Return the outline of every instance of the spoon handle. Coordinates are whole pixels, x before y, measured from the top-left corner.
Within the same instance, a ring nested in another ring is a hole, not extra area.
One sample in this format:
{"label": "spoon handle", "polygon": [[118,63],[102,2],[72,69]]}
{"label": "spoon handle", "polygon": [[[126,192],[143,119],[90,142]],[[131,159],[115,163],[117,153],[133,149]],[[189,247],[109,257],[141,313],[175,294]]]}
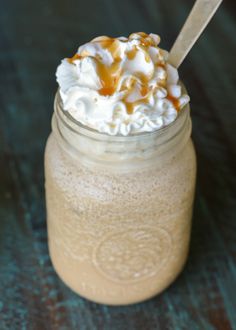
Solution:
{"label": "spoon handle", "polygon": [[177,68],[179,67],[195,43],[211,19],[218,8],[222,1],[223,0],[196,0],[196,1],[186,21],[175,42],[170,52],[168,62]]}

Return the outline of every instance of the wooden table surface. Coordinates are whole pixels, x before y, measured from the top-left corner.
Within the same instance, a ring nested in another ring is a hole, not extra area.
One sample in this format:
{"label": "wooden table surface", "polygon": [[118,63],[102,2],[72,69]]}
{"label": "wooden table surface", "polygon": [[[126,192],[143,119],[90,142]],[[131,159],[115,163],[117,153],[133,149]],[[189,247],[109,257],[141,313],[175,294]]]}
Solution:
{"label": "wooden table surface", "polygon": [[98,35],[126,35],[135,31],[157,32],[162,36],[162,47],[169,50],[194,1],[190,0],[99,0],[69,1],[55,0],[43,1],[17,0],[6,1],[0,0],[0,217],[0,330],[33,329],[37,330],[52,329],[105,329],[109,330],[156,329],[191,330],[236,329],[236,201],[235,156],[236,130],[235,31],[235,0],[224,3],[180,70],[181,76],[188,88],[191,99],[193,126],[193,139],[197,150],[198,164],[197,188],[190,253],[186,267],[174,284],[162,294],[147,302],[126,307],[112,307],[95,304],[79,297],[64,285],[54,272],[48,254],[44,193],[43,151],[50,128],[50,120],[53,109],[53,99],[56,88],[55,70],[61,59],[74,53],[78,45],[83,43]]}

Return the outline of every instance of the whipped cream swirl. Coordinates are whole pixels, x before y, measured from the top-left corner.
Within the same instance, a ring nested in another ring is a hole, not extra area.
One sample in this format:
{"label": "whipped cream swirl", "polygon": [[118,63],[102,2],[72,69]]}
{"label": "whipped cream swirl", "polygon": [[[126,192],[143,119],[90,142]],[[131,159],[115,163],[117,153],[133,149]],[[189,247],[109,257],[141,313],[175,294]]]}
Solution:
{"label": "whipped cream swirl", "polygon": [[169,124],[175,120],[179,110],[189,102],[189,96],[183,93],[179,80],[178,71],[168,63],[168,52],[158,47],[160,40],[158,34],[132,33],[128,38],[121,37],[117,38],[111,38],[104,36],[96,38],[90,42],[80,46],[76,54],[71,58],[63,59],[56,72],[57,81],[64,108],[78,121],[91,128],[110,135],[127,135],[136,133],[153,131]]}

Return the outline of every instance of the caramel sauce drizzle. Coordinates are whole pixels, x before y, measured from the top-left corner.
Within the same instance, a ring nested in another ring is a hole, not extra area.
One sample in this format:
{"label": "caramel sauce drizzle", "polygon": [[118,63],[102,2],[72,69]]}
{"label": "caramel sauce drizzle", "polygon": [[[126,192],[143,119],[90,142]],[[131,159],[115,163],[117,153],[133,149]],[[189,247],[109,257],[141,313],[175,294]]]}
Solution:
{"label": "caramel sauce drizzle", "polygon": [[147,33],[143,32],[136,32],[138,33],[134,33],[136,34],[143,38],[145,38],[149,37]]}
{"label": "caramel sauce drizzle", "polygon": [[170,101],[171,101],[177,111],[181,110],[180,109],[180,103],[178,99],[174,97],[169,94],[168,94],[166,98]]}
{"label": "caramel sauce drizzle", "polygon": [[134,103],[132,102],[128,102],[124,100],[124,102],[126,106],[126,110],[128,114],[132,114],[134,110]]}
{"label": "caramel sauce drizzle", "polygon": [[147,104],[148,102],[148,94],[146,97],[138,100],[134,102],[129,102],[124,99],[123,100],[124,104],[125,103],[128,115],[129,114],[133,114],[134,110],[134,107],[141,104]]}
{"label": "caramel sauce drizzle", "polygon": [[136,75],[140,80],[142,85],[148,85],[149,79],[149,77],[145,75],[145,74],[141,72],[137,72]]}
{"label": "caramel sauce drizzle", "polygon": [[147,95],[149,91],[149,87],[147,85],[143,85],[141,88],[140,92],[142,96],[143,97]]}
{"label": "caramel sauce drizzle", "polygon": [[[115,38],[105,37],[96,38],[93,42],[100,44],[102,48],[107,49],[111,54],[113,58],[113,63],[109,66],[105,65],[99,58],[95,58],[97,71],[99,77],[101,81],[102,87],[98,91],[100,95],[106,96],[110,96],[114,94],[117,88],[122,71],[120,65],[121,60],[121,56],[119,46],[119,41]],[[151,78],[141,72],[137,72],[136,75],[141,81],[141,86],[140,93],[142,98],[134,102],[129,102],[126,100],[133,88],[136,80],[134,79],[122,100],[125,103],[128,114],[132,114],[134,110],[134,107],[140,104],[148,103],[148,99],[150,92],[150,87],[148,86],[149,78]],[[151,37],[149,37],[147,33],[142,32],[135,33],[140,36],[140,48],[145,52],[145,58],[146,62],[150,62],[152,57],[147,53],[146,48],[151,46],[155,46],[155,44]],[[133,60],[139,50],[136,45],[131,50],[126,52],[126,55],[129,60]],[[167,99],[172,102],[177,111],[179,111],[180,105],[179,100],[175,98],[168,94]],[[88,52],[80,55],[76,54],[72,57],[67,59],[69,63],[73,63],[75,60],[80,59],[84,57],[89,56]],[[165,69],[166,67],[164,63],[156,63],[156,66]],[[166,80],[162,81],[164,82],[159,82],[158,86],[166,87]],[[125,91],[127,87],[121,86],[121,91]],[[128,41],[123,40],[121,42],[126,42]]]}
{"label": "caramel sauce drizzle", "polygon": [[115,61],[108,67],[104,64],[98,60],[96,60],[97,67],[97,71],[100,78],[102,84],[102,88],[98,91],[100,95],[106,96],[109,95],[109,96],[113,94],[116,90],[117,85],[119,81],[119,78],[121,73],[120,64],[119,66],[120,62],[119,60]]}
{"label": "caramel sauce drizzle", "polygon": [[129,60],[133,60],[135,57],[137,53],[137,51],[138,51],[136,46],[133,46],[135,47],[131,50],[126,52],[127,57]]}
{"label": "caramel sauce drizzle", "polygon": [[106,49],[111,53],[114,60],[117,61],[121,61],[120,55],[119,42],[117,39],[113,38],[109,38],[109,39],[104,40],[100,42],[102,47],[105,49]]}
{"label": "caramel sauce drizzle", "polygon": [[[103,48],[109,50],[112,55],[114,62],[108,67],[99,61],[97,61],[97,71],[102,83],[102,87],[99,91],[100,95],[106,96],[107,95],[111,95],[115,92],[120,78],[121,70],[119,64],[121,60],[119,50],[119,41],[116,39],[107,37],[102,39],[95,41],[100,43]],[[142,86],[140,92],[142,98],[134,102],[128,102],[126,99],[133,87],[136,80],[134,80],[122,101],[125,103],[128,114],[132,114],[135,106],[139,104],[148,103],[148,94],[150,91],[148,85],[149,77],[142,73],[143,72],[138,72],[137,75],[141,82]],[[149,46],[154,44],[151,38],[146,34],[142,32],[138,33],[141,37],[141,46],[145,54],[145,60],[148,62],[152,61],[149,55],[147,53],[145,47]],[[126,52],[126,55],[129,60],[133,60],[139,50],[136,46],[134,48]],[[148,38],[148,41],[143,41],[143,38]],[[125,88],[121,86],[121,91]]]}
{"label": "caramel sauce drizzle", "polygon": [[147,104],[149,100],[149,97],[150,89],[148,85],[148,82],[149,80],[147,76],[141,72],[136,73],[141,82],[141,86],[140,93],[142,97],[142,98],[138,100],[133,102],[129,102],[126,100],[128,95],[131,89],[132,92],[132,89],[135,84],[135,79],[130,89],[122,100],[125,103],[127,111],[128,114],[132,114],[134,111],[135,106],[142,104]]}
{"label": "caramel sauce drizzle", "polygon": [[96,59],[97,71],[99,76],[102,84],[102,88],[98,91],[100,95],[106,96],[114,94],[116,90],[119,80],[121,73],[120,63],[121,61],[119,45],[119,41],[117,39],[113,38],[108,38],[108,37],[101,40],[99,40],[99,42],[103,48],[108,50],[111,54],[114,60],[112,64],[108,66],[104,64],[100,61]]}
{"label": "caramel sauce drizzle", "polygon": [[166,65],[164,63],[158,62],[160,63],[156,63],[156,67],[160,67],[164,69],[166,69]]}
{"label": "caramel sauce drizzle", "polygon": [[73,64],[74,61],[82,58],[82,56],[76,53],[73,57],[69,58],[67,58],[67,61],[71,64]]}
{"label": "caramel sauce drizzle", "polygon": [[[126,52],[126,55],[129,60],[133,60],[135,57],[138,51],[139,51],[137,47],[135,45],[134,48],[129,51]],[[151,62],[151,58],[149,54],[147,52],[143,46],[139,47],[142,49],[143,49],[143,50],[145,54],[145,59],[147,63],[150,63]]]}
{"label": "caramel sauce drizzle", "polygon": [[155,46],[155,43],[151,37],[147,34],[143,32],[139,32],[135,34],[138,34],[141,38],[139,39],[142,46],[147,47],[151,46]]}
{"label": "caramel sauce drizzle", "polygon": [[151,62],[151,58],[149,54],[147,53],[145,53],[145,59],[147,63],[150,63]]}

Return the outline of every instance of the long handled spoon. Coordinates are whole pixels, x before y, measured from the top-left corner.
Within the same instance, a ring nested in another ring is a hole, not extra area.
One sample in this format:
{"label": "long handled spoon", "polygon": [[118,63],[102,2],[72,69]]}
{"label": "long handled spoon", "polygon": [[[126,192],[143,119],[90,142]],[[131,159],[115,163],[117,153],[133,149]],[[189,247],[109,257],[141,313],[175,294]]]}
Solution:
{"label": "long handled spoon", "polygon": [[223,0],[196,0],[196,1],[186,21],[171,50],[169,55],[168,62],[177,68],[179,67],[195,43],[200,36],[215,13],[222,1]]}

